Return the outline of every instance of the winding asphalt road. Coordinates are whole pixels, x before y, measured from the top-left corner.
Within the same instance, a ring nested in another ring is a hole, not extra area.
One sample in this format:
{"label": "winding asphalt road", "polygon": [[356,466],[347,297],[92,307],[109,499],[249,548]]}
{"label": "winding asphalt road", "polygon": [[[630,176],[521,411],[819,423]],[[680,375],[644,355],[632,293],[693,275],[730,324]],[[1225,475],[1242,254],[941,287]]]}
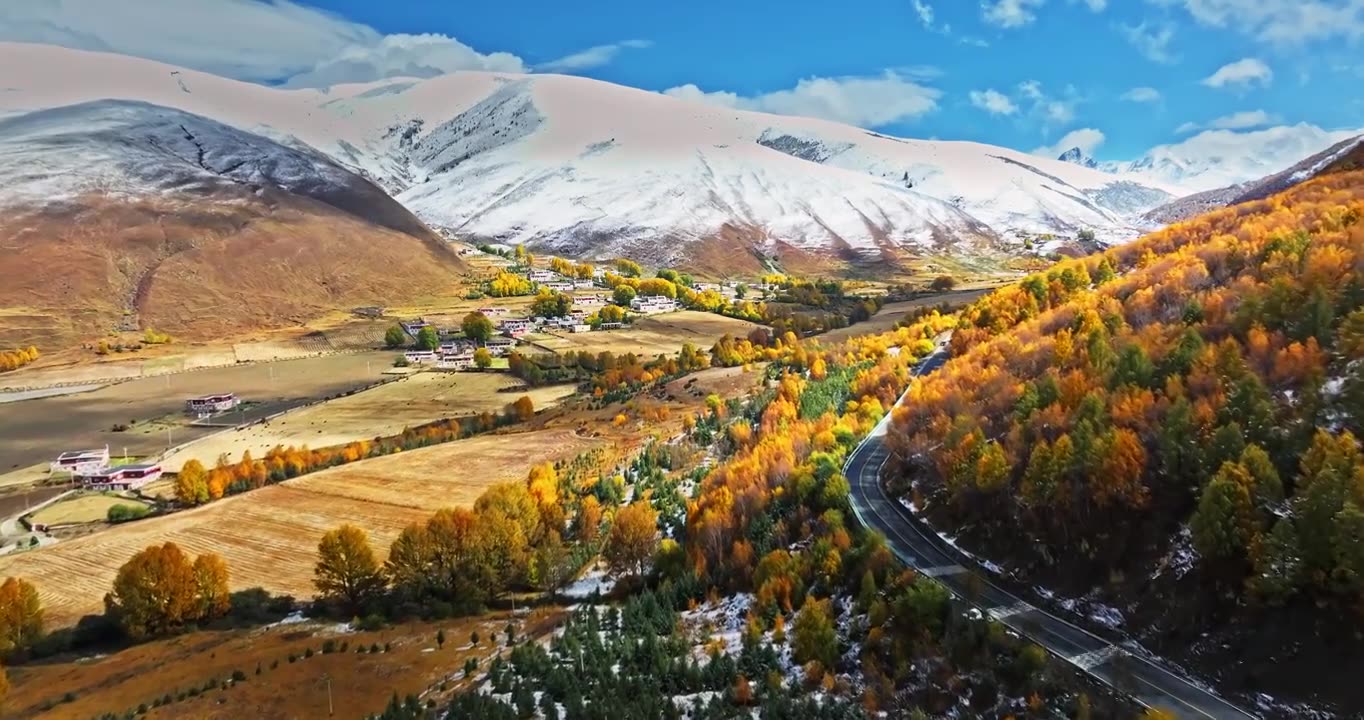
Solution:
{"label": "winding asphalt road", "polygon": [[[1192,681],[1065,620],[1033,606],[990,582],[982,568],[923,528],[911,512],[887,494],[880,481],[882,470],[891,456],[884,440],[890,423],[890,412],[854,451],[844,469],[852,487],[852,507],[860,523],[885,535],[889,549],[903,562],[946,586],[954,595],[1118,691],[1131,696],[1144,705],[1173,713],[1176,717],[1223,720],[1246,720],[1257,717],[1235,706]],[[934,371],[947,361],[948,350],[943,347],[922,361],[915,371],[916,376]]]}

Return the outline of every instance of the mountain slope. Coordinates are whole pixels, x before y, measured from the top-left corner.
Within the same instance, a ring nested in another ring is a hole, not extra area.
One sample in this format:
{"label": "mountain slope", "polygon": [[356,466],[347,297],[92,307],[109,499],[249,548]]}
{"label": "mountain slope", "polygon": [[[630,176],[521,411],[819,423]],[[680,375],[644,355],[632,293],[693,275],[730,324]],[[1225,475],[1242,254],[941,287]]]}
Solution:
{"label": "mountain slope", "polygon": [[373,184],[314,151],[294,148],[191,114],[136,102],[100,101],[0,118],[0,261],[7,271],[0,302],[8,311],[0,324],[0,344],[32,342],[50,348],[114,331],[151,327],[190,339],[216,338],[254,329],[295,323],[347,304],[383,303],[444,289],[455,282],[464,265],[428,228]]}
{"label": "mountain slope", "polygon": [[1265,198],[1322,175],[1358,166],[1364,156],[1364,135],[1343,140],[1274,174],[1258,179],[1198,193],[1181,198],[1146,212],[1143,217],[1153,223],[1166,224],[1177,222],[1222,207]]}
{"label": "mountain slope", "polygon": [[987,296],[960,314],[952,341],[952,360],[914,384],[896,413],[890,441],[900,463],[894,484],[916,511],[969,552],[995,563],[1002,580],[1038,601],[1077,610],[1186,667],[1195,666],[1267,717],[1332,717],[1294,703],[1334,703],[1347,718],[1364,706],[1364,688],[1333,669],[1363,662],[1364,557],[1358,553],[1364,520],[1364,336],[1364,175],[1358,151],[1326,157],[1319,176],[1270,197],[1207,213],[1102,254],[1067,262]]}
{"label": "mountain slope", "polygon": [[244,83],[137,59],[33,45],[0,44],[0,112],[48,108],[110,97],[137,100],[191,112],[288,143],[304,143],[378,183],[428,223],[462,239],[525,242],[559,252],[601,257],[623,254],[658,262],[681,261],[718,242],[764,255],[793,251],[872,261],[898,253],[1002,256],[1022,252],[1022,234],[1071,236],[1085,228],[1114,243],[1136,236],[1130,216],[1181,194],[1176,189],[977,143],[904,140],[828,122],[730,110],[577,77],[463,72],[424,80],[395,80],[317,90],[282,90]]}

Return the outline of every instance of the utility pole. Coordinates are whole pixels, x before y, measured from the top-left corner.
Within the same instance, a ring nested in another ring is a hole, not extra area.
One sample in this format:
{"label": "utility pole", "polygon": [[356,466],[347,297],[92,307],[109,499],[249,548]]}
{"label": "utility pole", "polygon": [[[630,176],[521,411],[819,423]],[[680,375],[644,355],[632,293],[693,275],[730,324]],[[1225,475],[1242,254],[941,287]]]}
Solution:
{"label": "utility pole", "polygon": [[331,688],[331,679],[329,675],[325,674],[322,676],[326,683],[327,690],[328,712],[329,717],[334,715],[334,711]]}

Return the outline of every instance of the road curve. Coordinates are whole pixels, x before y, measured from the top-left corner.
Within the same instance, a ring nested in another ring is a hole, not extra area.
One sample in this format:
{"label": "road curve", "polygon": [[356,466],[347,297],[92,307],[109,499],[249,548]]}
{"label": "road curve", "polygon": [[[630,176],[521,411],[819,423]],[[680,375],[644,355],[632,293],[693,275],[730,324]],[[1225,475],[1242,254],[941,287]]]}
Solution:
{"label": "road curve", "polygon": [[[1118,691],[1129,695],[1145,706],[1171,712],[1177,717],[1204,720],[1247,720],[1257,717],[1235,706],[1200,685],[1057,616],[1036,607],[991,583],[982,568],[923,529],[911,512],[887,494],[879,479],[890,454],[884,440],[892,417],[889,413],[853,452],[844,469],[852,488],[851,503],[859,523],[884,535],[891,550],[902,562],[945,585],[954,595]],[[948,360],[947,348],[941,347],[915,367],[915,377],[935,370]]]}

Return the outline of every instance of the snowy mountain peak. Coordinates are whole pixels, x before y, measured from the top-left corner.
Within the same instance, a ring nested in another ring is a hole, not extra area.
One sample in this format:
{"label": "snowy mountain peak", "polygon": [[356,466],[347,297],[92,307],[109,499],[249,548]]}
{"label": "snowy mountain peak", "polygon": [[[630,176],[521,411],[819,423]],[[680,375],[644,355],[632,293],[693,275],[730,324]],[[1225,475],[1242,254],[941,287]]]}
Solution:
{"label": "snowy mountain peak", "polygon": [[1087,156],[1079,147],[1072,147],[1056,158],[1061,161],[1093,169],[1099,167],[1099,163],[1091,157]]}
{"label": "snowy mountain peak", "polygon": [[[628,255],[651,261],[680,261],[712,241],[747,243],[726,256],[774,255],[793,250],[858,261],[879,259],[885,253],[978,255],[1022,252],[1027,234],[1072,237],[1084,228],[1114,243],[1137,236],[1143,225],[1129,218],[1184,192],[1176,186],[977,143],[895,138],[832,122],[735,110],[579,77],[470,72],[311,90],[284,90],[230,80],[139,59],[41,46],[0,44],[0,114],[22,114],[107,98],[136,101],[199,115],[290,147],[306,148],[374,181],[424,221],[458,239],[529,243],[555,252],[597,257]],[[0,177],[0,205],[24,190],[27,175]]]}

